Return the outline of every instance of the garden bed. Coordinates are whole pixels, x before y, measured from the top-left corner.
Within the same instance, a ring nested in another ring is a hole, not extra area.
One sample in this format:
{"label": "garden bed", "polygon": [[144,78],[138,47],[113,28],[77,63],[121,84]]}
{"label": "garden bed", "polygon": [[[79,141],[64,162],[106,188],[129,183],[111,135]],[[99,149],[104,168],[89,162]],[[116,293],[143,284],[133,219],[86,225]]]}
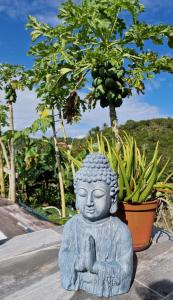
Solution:
{"label": "garden bed", "polygon": [[19,201],[19,205],[32,214],[41,219],[47,221],[51,222],[54,224],[58,225],[62,225],[66,223],[71,217],[77,213],[74,209],[70,208],[66,208],[66,215],[67,217],[62,218],[60,215],[60,210],[55,207],[50,207],[40,206],[34,207],[36,206],[31,207]]}

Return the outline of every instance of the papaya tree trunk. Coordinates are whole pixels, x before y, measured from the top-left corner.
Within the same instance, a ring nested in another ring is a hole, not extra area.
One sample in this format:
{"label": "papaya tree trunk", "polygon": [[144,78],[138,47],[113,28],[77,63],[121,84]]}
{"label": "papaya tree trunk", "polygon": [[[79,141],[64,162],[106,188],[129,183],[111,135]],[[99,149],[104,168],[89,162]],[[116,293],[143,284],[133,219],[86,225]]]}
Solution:
{"label": "papaya tree trunk", "polygon": [[[70,155],[71,153],[71,151],[67,144],[67,135],[66,130],[64,124],[63,118],[62,116],[62,112],[60,111],[59,115],[59,119],[60,127],[63,133],[64,141],[66,144],[68,148],[67,149],[67,154]],[[70,162],[71,168],[72,169],[73,179],[75,178],[75,169],[74,164],[71,160]]]}
{"label": "papaya tree trunk", "polygon": [[8,199],[10,199],[10,162],[9,160],[7,151],[3,142],[0,137],[0,147],[2,151],[3,157],[5,159],[6,167],[6,171],[8,175],[9,184]]}
{"label": "papaya tree trunk", "polygon": [[59,115],[59,121],[60,127],[62,131],[65,144],[66,143],[67,145],[67,135],[66,130],[64,125],[63,116],[62,118],[62,113],[60,110]]}
{"label": "papaya tree trunk", "polygon": [[[10,195],[11,201],[16,202],[16,178],[15,161],[15,157],[14,140],[12,136],[10,139],[10,188],[9,186],[10,191]],[[9,102],[9,128],[12,133],[14,133],[14,125],[13,110],[13,106],[11,102]]]}
{"label": "papaya tree trunk", "polygon": [[120,139],[118,125],[118,120],[116,111],[116,107],[115,104],[110,102],[109,107],[109,112],[110,120],[112,131],[115,137],[116,142],[119,146],[120,142]]}
{"label": "papaya tree trunk", "polygon": [[65,211],[65,196],[63,180],[62,171],[61,163],[60,158],[60,153],[58,145],[56,132],[55,123],[54,109],[52,109],[52,124],[53,136],[55,151],[55,153],[56,167],[58,171],[58,178],[60,190],[61,200],[62,218],[66,216]]}
{"label": "papaya tree trunk", "polygon": [[[0,195],[1,197],[5,197],[5,189],[4,174],[4,170],[3,166],[4,168],[3,159],[3,150],[1,144],[0,145]],[[1,135],[1,126],[0,128],[0,137]]]}
{"label": "papaya tree trunk", "polygon": [[5,188],[4,177],[3,162],[3,155],[1,145],[0,148],[0,195],[1,197],[5,197]]}

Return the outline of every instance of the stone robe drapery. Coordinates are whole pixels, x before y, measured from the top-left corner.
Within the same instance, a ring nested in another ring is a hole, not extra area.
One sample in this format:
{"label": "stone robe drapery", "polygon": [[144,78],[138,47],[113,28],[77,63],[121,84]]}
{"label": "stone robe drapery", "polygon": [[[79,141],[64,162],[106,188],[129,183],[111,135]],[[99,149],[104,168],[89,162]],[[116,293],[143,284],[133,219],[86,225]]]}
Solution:
{"label": "stone robe drapery", "polygon": [[[131,282],[133,270],[133,253],[131,237],[128,227],[116,217],[110,217],[102,221],[102,223],[92,222],[88,222],[79,214],[70,219],[64,226],[63,239],[59,254],[59,262],[62,286],[68,290],[78,290],[82,289],[99,297],[108,297],[128,292]],[[75,264],[80,256],[82,243],[82,240],[91,235],[94,238],[96,251],[96,263],[94,264],[93,273],[87,272],[80,272],[75,270]]]}

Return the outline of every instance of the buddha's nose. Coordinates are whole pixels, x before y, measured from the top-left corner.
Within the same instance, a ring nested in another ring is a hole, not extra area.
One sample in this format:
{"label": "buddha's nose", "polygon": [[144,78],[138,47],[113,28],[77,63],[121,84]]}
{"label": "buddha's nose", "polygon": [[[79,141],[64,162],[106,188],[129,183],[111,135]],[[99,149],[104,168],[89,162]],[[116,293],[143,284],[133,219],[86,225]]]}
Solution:
{"label": "buddha's nose", "polygon": [[89,207],[94,205],[93,201],[92,192],[88,193],[88,195],[86,205]]}

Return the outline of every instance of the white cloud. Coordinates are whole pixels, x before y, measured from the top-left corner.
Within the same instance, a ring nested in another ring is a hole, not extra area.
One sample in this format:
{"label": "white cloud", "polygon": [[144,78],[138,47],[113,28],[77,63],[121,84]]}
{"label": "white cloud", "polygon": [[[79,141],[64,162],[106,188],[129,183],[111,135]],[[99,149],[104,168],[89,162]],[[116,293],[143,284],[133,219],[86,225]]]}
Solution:
{"label": "white cloud", "polygon": [[27,88],[25,91],[21,91],[17,92],[17,100],[13,107],[14,107],[14,120],[15,128],[18,130],[20,130],[31,125],[36,118],[38,118],[38,115],[35,109],[38,103],[37,97],[35,92],[33,91],[29,91]]}
{"label": "white cloud", "polygon": [[[155,118],[168,117],[162,114],[157,106],[150,105],[148,101],[141,99],[142,98],[136,95],[135,96],[125,100],[122,106],[116,110],[117,112],[119,124],[123,124],[129,119],[138,121],[139,120],[143,120]],[[35,91],[30,91],[27,89],[22,92],[18,92],[18,96],[17,101],[14,105],[14,122],[16,130],[20,130],[28,126],[30,126],[35,119],[38,118],[38,114],[36,113],[35,109],[38,103]],[[88,111],[83,114],[80,122],[72,125],[66,124],[66,129],[68,136],[75,137],[80,137],[85,136],[90,129],[97,126],[101,126],[105,123],[110,124],[109,116],[109,112],[107,108],[104,109],[99,106],[97,106],[94,110]],[[51,129],[47,131],[47,136],[52,135]],[[60,130],[57,131],[58,136],[63,136]],[[1,91],[0,98],[2,99],[5,97]],[[37,134],[37,136],[41,136],[41,134]]]}
{"label": "white cloud", "polygon": [[126,122],[128,120],[136,120],[134,121],[144,120],[148,119],[165,117],[166,116],[162,115],[158,107],[153,105],[151,105],[147,102],[141,100],[141,98],[136,96],[137,97],[130,98],[125,100],[123,104],[118,110],[118,115],[119,123],[122,124]]}
{"label": "white cloud", "polygon": [[[53,26],[57,25],[59,22],[58,18],[56,16],[57,12],[57,8],[61,5],[60,4],[64,2],[63,0],[0,0],[0,14],[3,13],[3,14],[9,16],[7,17],[18,19],[18,18],[23,19],[26,23],[27,16],[30,15],[35,16],[39,21],[47,23]],[[79,2],[80,1],[76,0],[75,3]]]}
{"label": "white cloud", "polygon": [[8,0],[0,0],[0,13],[6,14],[8,17],[15,18],[20,18],[25,19],[25,22],[28,15],[38,16],[38,19],[43,22],[47,22],[52,25],[56,25],[58,23],[58,19],[55,17],[57,10],[56,8],[59,6],[62,1],[60,0],[30,0],[12,0],[14,1]]}
{"label": "white cloud", "polygon": [[[37,16],[40,21],[47,22],[52,25],[54,26],[54,25],[58,24],[58,20],[55,15],[56,15],[57,9],[62,2],[65,2],[62,0],[0,0],[0,13],[6,14],[8,17],[15,18],[21,18],[26,20],[27,16],[30,15]],[[165,1],[159,0],[141,0],[142,4],[143,3],[147,10],[146,12],[150,14],[155,13],[155,14],[160,13],[165,15],[165,16],[172,13],[173,12],[173,8],[172,1],[170,0],[163,0]],[[77,0],[76,0],[75,2],[81,2]]]}
{"label": "white cloud", "polygon": [[[140,97],[135,96],[135,97],[130,98],[125,100],[123,104],[120,108],[117,109],[117,112],[119,124],[123,124],[128,120],[145,120],[155,118],[168,117],[163,115],[162,115],[158,107],[151,105],[147,102],[141,100]],[[79,124],[76,124],[72,126],[67,125],[67,131],[69,135],[69,136],[78,137],[83,136],[87,134],[88,130],[94,127],[99,126],[101,127],[104,123],[110,124],[109,115],[108,109],[106,108],[104,109],[98,106],[95,109],[84,113]]]}
{"label": "white cloud", "polygon": [[[25,91],[18,91],[17,94],[17,99],[16,104],[15,102],[13,106],[14,114],[14,126],[16,130],[21,130],[31,125],[32,123],[38,116],[35,109],[38,103],[37,96],[36,98],[36,94],[34,91],[30,91],[27,89],[23,90]],[[2,103],[5,103],[4,98],[4,92],[1,91],[0,94],[0,98]]]}

